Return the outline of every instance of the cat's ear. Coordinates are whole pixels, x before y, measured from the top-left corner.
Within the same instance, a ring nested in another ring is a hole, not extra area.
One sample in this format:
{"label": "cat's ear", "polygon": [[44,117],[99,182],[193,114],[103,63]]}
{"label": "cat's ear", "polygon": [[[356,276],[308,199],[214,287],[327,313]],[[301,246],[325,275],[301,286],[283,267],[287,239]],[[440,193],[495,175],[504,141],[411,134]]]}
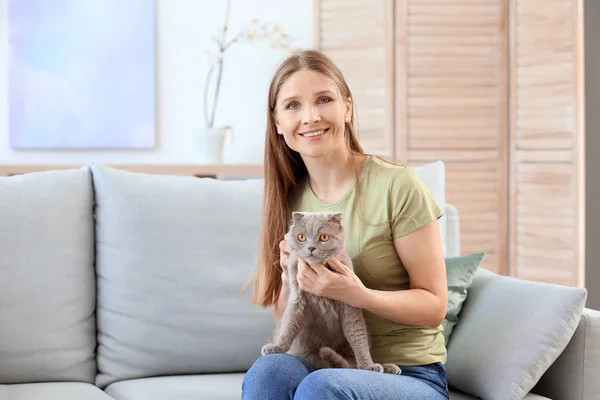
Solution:
{"label": "cat's ear", "polygon": [[292,215],[293,221],[298,222],[296,221],[300,221],[304,216],[304,213],[300,212],[293,212]]}
{"label": "cat's ear", "polygon": [[342,213],[340,212],[335,212],[337,213],[332,213],[330,216],[330,220],[331,220],[336,223],[341,224],[342,217]]}

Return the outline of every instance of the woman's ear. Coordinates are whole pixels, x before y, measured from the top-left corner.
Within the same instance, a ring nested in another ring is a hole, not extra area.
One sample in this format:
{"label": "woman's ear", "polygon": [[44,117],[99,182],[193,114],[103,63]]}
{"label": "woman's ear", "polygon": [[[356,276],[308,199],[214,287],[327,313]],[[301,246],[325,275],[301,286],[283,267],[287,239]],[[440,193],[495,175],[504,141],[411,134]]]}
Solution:
{"label": "woman's ear", "polygon": [[272,112],[272,116],[275,127],[276,125],[276,130],[279,135],[283,135],[281,127],[278,121],[277,116],[275,112]]}
{"label": "woman's ear", "polygon": [[347,123],[351,121],[352,115],[352,100],[349,96],[348,99],[346,103],[346,111],[344,117],[345,122]]}

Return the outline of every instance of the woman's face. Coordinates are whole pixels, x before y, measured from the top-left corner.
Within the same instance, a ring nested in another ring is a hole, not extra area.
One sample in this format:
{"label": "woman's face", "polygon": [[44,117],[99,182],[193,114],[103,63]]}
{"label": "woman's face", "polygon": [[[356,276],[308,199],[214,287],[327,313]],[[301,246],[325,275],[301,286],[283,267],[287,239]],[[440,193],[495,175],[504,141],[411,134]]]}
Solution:
{"label": "woman's face", "polygon": [[278,133],[282,135],[288,146],[303,156],[312,157],[320,157],[328,153],[345,149],[346,143],[344,135],[345,131],[345,123],[351,121],[352,104],[350,99],[342,97],[335,83],[325,75],[314,71],[300,70],[289,77],[280,89],[275,108],[275,120]]}

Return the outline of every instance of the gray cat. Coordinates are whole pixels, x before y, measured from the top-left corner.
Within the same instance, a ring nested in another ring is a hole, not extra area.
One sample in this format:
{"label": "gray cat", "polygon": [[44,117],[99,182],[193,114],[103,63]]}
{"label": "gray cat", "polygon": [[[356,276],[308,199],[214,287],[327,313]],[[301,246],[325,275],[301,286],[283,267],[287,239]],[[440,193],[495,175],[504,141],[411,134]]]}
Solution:
{"label": "gray cat", "polygon": [[[288,258],[288,273],[290,290],[287,306],[280,324],[276,330],[274,343],[263,345],[262,354],[287,353],[297,356],[309,362],[317,368],[355,368],[397,374],[401,373],[400,367],[393,364],[381,365],[373,362],[370,352],[367,329],[361,309],[350,306],[340,301],[314,295],[299,289],[296,277],[298,269],[298,258],[292,251]],[[349,268],[353,270],[352,261],[345,248],[345,233],[341,223],[341,213],[294,212],[292,216],[293,220],[289,230],[288,243],[291,250],[296,250],[298,255],[308,262],[326,264],[327,259],[333,256]]]}

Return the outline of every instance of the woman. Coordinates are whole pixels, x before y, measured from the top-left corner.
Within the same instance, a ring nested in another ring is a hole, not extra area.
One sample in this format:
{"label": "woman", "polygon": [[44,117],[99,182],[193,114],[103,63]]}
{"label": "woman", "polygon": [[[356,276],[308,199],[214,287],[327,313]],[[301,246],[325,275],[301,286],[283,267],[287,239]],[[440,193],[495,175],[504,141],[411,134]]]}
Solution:
{"label": "woman", "polygon": [[329,58],[317,51],[306,51],[285,60],[275,74],[269,90],[269,106],[265,156],[265,189],[263,227],[259,265],[254,282],[253,302],[265,306],[272,306],[273,317],[277,323],[284,312],[288,292],[286,262],[289,251],[285,237],[292,211],[342,211],[347,238],[347,248],[353,261],[354,272],[335,273],[322,266],[300,262],[297,278],[300,288],[310,293],[339,300],[363,309],[372,344],[373,362],[394,363],[402,368],[401,376],[355,369],[317,369],[302,360],[287,354],[272,354],[260,357],[246,374],[243,385],[243,399],[449,399],[445,369],[446,351],[441,326],[447,307],[447,283],[438,221],[443,212],[412,168],[395,165],[363,152],[355,136],[352,96],[342,74]]}

